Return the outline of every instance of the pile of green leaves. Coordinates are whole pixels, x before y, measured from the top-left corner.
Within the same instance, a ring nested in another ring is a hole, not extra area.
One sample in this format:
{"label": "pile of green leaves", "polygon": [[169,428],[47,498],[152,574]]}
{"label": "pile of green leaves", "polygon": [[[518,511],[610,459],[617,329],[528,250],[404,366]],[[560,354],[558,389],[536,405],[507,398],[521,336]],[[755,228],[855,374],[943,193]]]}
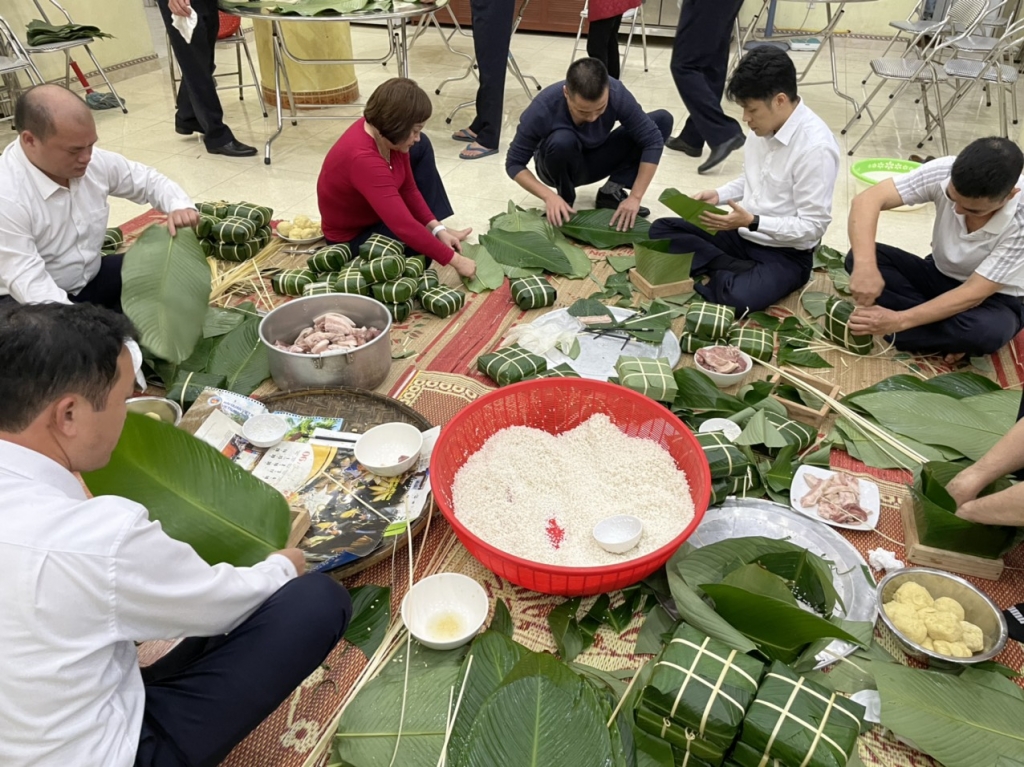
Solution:
{"label": "pile of green leaves", "polygon": [[619,231],[610,224],[615,211],[608,209],[579,210],[571,219],[560,227],[561,233],[578,241],[584,242],[600,249],[608,249],[649,240],[650,223],[644,219],[638,218],[631,230]]}
{"label": "pile of green leaves", "polygon": [[495,262],[508,278],[514,278],[540,274],[544,272],[576,279],[586,278],[591,272],[592,265],[588,256],[582,249],[574,245],[537,210],[523,210],[510,201],[506,212],[491,219],[489,232],[480,238],[480,244],[490,258],[482,257],[479,249],[471,249],[471,257],[478,262],[478,270],[484,265],[490,275],[496,274],[489,261]]}
{"label": "pile of green leaves", "polygon": [[30,47],[56,43],[58,44],[67,42],[93,39],[112,38],[110,34],[103,32],[95,26],[70,23],[62,25],[53,25],[40,20],[31,20],[27,26],[27,42]]}
{"label": "pile of green leaves", "polygon": [[582,598],[573,598],[565,601],[549,613],[548,622],[560,656],[567,662],[571,662],[580,654],[593,645],[597,631],[604,625],[608,625],[619,635],[625,630],[638,612],[647,612],[654,607],[654,601],[648,598],[654,593],[642,583],[623,589],[620,600],[614,608],[609,594],[600,595],[583,617],[578,617]]}
{"label": "pile of green leaves", "polygon": [[699,548],[684,543],[666,566],[669,586],[679,618],[709,635],[743,652],[753,652],[768,660],[781,660],[798,670],[811,669],[816,663],[815,656],[835,638],[864,646],[870,642],[873,624],[847,621],[836,616],[835,611],[842,603],[834,587],[831,565],[820,557],[789,542],[759,537],[729,539]]}
{"label": "pile of green leaves", "polygon": [[251,394],[270,374],[267,353],[258,335],[260,318],[251,302],[229,310],[210,307],[211,271],[193,229],[181,229],[173,239],[164,226],[152,226],[145,230],[126,253],[122,273],[122,305],[125,313],[139,331],[145,360],[162,380],[172,399],[189,406],[205,386],[221,387],[242,394]]}
{"label": "pile of green leaves", "polygon": [[616,718],[611,727],[606,726],[618,698],[607,682],[599,681],[601,672],[581,673],[581,666],[571,667],[548,654],[533,652],[513,640],[507,609],[501,602],[489,630],[478,636],[470,646],[440,653],[411,642],[358,694],[343,714],[333,748],[334,763],[355,767],[375,767],[394,763],[407,767],[434,767],[439,763],[450,719],[450,701],[462,700],[447,739],[446,765],[457,767],[558,765],[562,767],[625,767],[636,764],[631,729],[625,717]]}
{"label": "pile of green leaves", "polygon": [[[872,423],[890,433],[899,441],[930,461],[978,460],[1008,431],[1015,421],[1020,399],[1020,393],[1001,389],[997,383],[972,372],[955,372],[925,380],[909,375],[892,376],[874,385],[847,395],[842,401]],[[835,427],[847,451],[854,457],[872,467],[916,469],[917,463],[857,427],[852,420],[840,418]]]}

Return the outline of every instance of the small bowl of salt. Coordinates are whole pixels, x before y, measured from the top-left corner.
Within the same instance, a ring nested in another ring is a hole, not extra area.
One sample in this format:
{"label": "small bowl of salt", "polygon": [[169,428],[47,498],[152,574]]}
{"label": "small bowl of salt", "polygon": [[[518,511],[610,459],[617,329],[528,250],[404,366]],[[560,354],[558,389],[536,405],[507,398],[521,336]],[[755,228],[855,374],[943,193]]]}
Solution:
{"label": "small bowl of salt", "polygon": [[377,426],[364,433],[357,441],[354,450],[356,460],[366,469],[377,476],[386,477],[400,476],[415,466],[419,458],[423,441],[422,434],[418,428],[408,423],[393,422]]}
{"label": "small bowl of salt", "polygon": [[263,413],[251,417],[244,422],[242,429],[242,437],[255,447],[263,449],[273,447],[282,441],[290,429],[290,425],[286,419],[278,415]]}
{"label": "small bowl of salt", "polygon": [[593,535],[598,544],[608,552],[616,554],[626,553],[638,544],[643,532],[643,523],[638,517],[631,515],[615,515],[601,520],[593,527]]}

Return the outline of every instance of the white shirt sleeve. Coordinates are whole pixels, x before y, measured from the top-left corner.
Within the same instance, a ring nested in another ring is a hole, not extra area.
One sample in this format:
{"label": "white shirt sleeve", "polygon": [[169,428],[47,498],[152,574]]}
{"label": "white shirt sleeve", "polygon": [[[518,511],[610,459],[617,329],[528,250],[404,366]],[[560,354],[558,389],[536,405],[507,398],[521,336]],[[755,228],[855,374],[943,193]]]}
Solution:
{"label": "white shirt sleeve", "polygon": [[949,178],[954,157],[934,159],[909,173],[897,176],[893,179],[898,193],[905,205],[917,205],[940,200],[946,193],[943,183]]}
{"label": "white shirt sleeve", "polygon": [[158,522],[150,521],[144,509],[139,507],[138,513],[128,526],[113,558],[114,630],[119,639],[141,641],[189,636],[212,636],[228,632],[237,626],[283,585],[297,575],[293,564],[283,556],[273,556],[251,567],[236,567],[223,563],[211,566],[201,559],[192,547],[169,537]]}
{"label": "white shirt sleeve", "polygon": [[800,162],[795,163],[793,170],[793,201],[796,212],[794,216],[761,216],[758,231],[770,235],[774,241],[782,245],[820,241],[832,220],[831,210],[834,189],[838,171],[838,160],[828,147],[818,146],[810,149]]}
{"label": "white shirt sleeve", "polygon": [[719,197],[719,206],[725,206],[729,200],[738,202],[743,199],[745,192],[745,176],[741,176],[729,182],[716,190]]}
{"label": "white shirt sleeve", "polygon": [[111,195],[127,199],[138,204],[148,204],[165,214],[180,209],[195,209],[194,203],[185,191],[177,184],[151,167],[129,160],[119,154],[96,149],[101,155],[107,177]]}
{"label": "white shirt sleeve", "polygon": [[30,223],[30,212],[15,201],[3,199],[0,203],[5,209],[0,221],[0,285],[18,304],[47,302],[70,303],[69,295],[58,286],[48,272],[44,261],[37,249]]}

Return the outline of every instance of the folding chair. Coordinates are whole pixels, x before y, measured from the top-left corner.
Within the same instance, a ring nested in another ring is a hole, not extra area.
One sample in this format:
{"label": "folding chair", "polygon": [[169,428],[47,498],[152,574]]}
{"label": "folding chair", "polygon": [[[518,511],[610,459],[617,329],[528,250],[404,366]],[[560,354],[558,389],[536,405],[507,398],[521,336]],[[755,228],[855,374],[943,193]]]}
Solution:
{"label": "folding chair", "polygon": [[[216,46],[221,47],[235,46],[237,69],[231,72],[215,73],[215,77],[230,77],[237,76],[237,84],[218,85],[216,90],[232,90],[237,88],[240,102],[244,100],[244,89],[250,87],[255,89],[263,117],[268,118],[268,114],[259,79],[256,72],[244,32],[241,28],[241,18],[219,11],[220,24]],[[169,67],[172,90],[172,98],[177,99],[178,81],[176,65],[168,34],[167,40]],[[252,79],[252,84],[245,84],[243,80],[242,57],[244,51]]]}
{"label": "folding chair", "polygon": [[[938,125],[943,152],[948,154],[940,84],[949,81],[939,56],[953,49],[955,44],[971,35],[990,10],[986,0],[954,0],[942,28],[918,32],[906,50],[915,51],[920,42],[920,57],[894,57],[874,59],[870,63],[871,74],[880,78],[880,82],[855,112],[841,132],[844,136],[853,124],[867,111],[871,124],[848,152],[851,156],[913,83],[919,86],[926,125]],[[875,118],[870,114],[869,107],[874,98],[890,80],[900,83],[891,94],[884,110]],[[932,111],[928,99],[929,87],[934,91],[936,110]]]}
{"label": "folding chair", "polygon": [[[91,50],[90,44],[94,42],[94,38],[83,38],[76,40],[44,44],[36,46],[26,46],[25,49],[30,56],[58,52],[63,52],[65,59],[65,87],[71,89],[71,48],[83,47],[111,94],[115,97],[123,113],[128,113],[125,103],[118,95],[102,67]],[[72,18],[57,0],[48,0],[64,17],[68,25],[74,23]],[[41,0],[32,0],[43,19],[47,24],[52,23],[45,12]]]}
{"label": "folding chair", "polygon": [[[643,0],[640,6],[626,11],[622,16],[622,20],[631,22],[622,58],[621,69],[625,68],[638,20],[639,18],[640,26],[641,40],[644,62],[644,71],[648,72],[648,59],[647,34],[644,13],[644,4],[647,0]],[[581,40],[584,25],[588,19],[588,2],[585,2],[584,6],[580,13],[580,20],[572,54],[570,60],[570,64],[576,59]]]}
{"label": "folding chair", "polygon": [[6,116],[0,116],[0,120],[13,120],[14,106],[21,89],[17,76],[19,71],[24,71],[32,85],[43,84],[44,80],[22,44],[6,21],[0,16],[0,89],[6,91],[7,96],[3,101],[7,103],[9,108],[4,110]]}

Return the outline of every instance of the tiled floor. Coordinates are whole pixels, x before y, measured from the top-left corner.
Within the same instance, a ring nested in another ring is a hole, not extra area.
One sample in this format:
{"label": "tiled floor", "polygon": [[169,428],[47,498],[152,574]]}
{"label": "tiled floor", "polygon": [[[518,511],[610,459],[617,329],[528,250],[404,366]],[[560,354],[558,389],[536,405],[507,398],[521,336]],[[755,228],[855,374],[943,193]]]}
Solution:
{"label": "tiled floor", "polygon": [[[95,113],[101,146],[157,168],[180,183],[196,199],[245,199],[274,207],[276,215],[287,218],[302,213],[317,215],[315,185],[321,161],[348,121],[318,121],[289,126],[273,146],[273,164],[266,167],[261,158],[231,159],[208,155],[197,138],[179,137],[173,130],[173,106],[167,69],[158,70],[117,84],[131,111],[126,116],[115,110]],[[533,199],[505,175],[503,154],[470,162],[457,159],[462,145],[449,140],[445,117],[457,104],[475,97],[475,78],[448,84],[439,97],[432,93],[443,78],[461,72],[465,61],[450,54],[433,28],[414,44],[410,59],[411,75],[431,94],[436,108],[427,129],[436,149],[439,167],[456,212],[450,223],[485,232],[488,220],[510,200],[529,205]],[[906,157],[915,151],[922,124],[919,108],[908,98],[897,106],[852,159],[844,154],[850,137],[837,136],[844,151],[833,207],[834,221],[824,240],[837,248],[847,247],[846,220],[849,201],[859,189],[848,168],[855,160],[872,157]],[[631,51],[622,79],[646,109],[668,108],[680,122],[686,115],[669,74],[670,40],[649,39],[649,71],[644,73],[640,49]],[[665,186],[694,191],[718,185],[741,172],[741,153],[736,153],[713,174],[702,178],[696,172],[698,161],[667,149],[646,201],[655,217],[669,213],[656,199]],[[563,78],[573,45],[573,37],[522,33],[514,38],[513,49],[523,69],[546,85]],[[948,131],[951,152],[956,152],[973,138],[998,132],[996,107],[986,108],[979,94],[953,112]],[[240,140],[261,147],[272,131],[272,120],[263,120],[251,88],[242,102],[234,91],[222,91],[227,120]],[[929,251],[931,212],[926,209],[914,212],[885,214],[880,224],[880,238],[924,254]],[[861,82],[871,57],[879,55],[885,43],[861,40],[837,41],[839,85],[862,100]],[[809,105],[838,132],[853,112],[826,84],[804,87],[801,93]],[[529,99],[515,80],[509,77],[506,88],[504,150]],[[361,67],[356,71],[364,98],[383,80],[396,74],[395,62]],[[357,55],[376,55],[385,42],[382,28],[357,27],[352,30]],[[122,200],[113,200],[110,223],[120,223],[142,212],[143,208]],[[823,53],[809,79],[819,80],[828,73],[827,57]],[[166,56],[158,18],[153,17],[153,35],[162,56]],[[470,108],[458,113],[452,127],[465,126],[473,116]],[[456,36],[452,44],[460,50],[473,52],[470,38]],[[580,192],[579,205],[589,206],[594,188]],[[227,69],[234,65],[233,50],[219,53]],[[937,139],[921,153],[940,154]],[[811,54],[795,53],[799,67]],[[4,130],[0,142],[7,143],[15,134]],[[336,109],[333,113],[353,115],[355,110]],[[729,103],[727,111],[738,115],[738,109]]]}

